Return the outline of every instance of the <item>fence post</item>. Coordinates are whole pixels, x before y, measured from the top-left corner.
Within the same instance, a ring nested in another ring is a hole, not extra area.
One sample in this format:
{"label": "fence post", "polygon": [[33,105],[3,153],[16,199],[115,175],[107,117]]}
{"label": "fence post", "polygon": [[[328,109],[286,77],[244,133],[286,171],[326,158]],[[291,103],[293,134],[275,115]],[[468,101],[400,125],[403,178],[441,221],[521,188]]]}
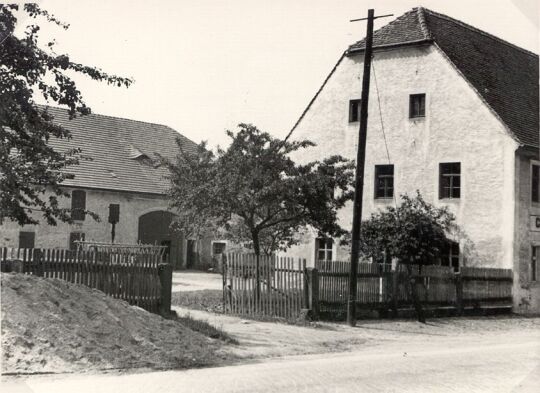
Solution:
{"label": "fence post", "polygon": [[398,280],[399,274],[396,268],[395,270],[391,271],[392,287],[392,293],[391,297],[392,305],[392,318],[396,318],[398,314]]}
{"label": "fence post", "polygon": [[34,249],[33,252],[33,259],[31,264],[29,264],[30,266],[34,265],[34,269],[32,269],[32,273],[35,274],[40,277],[44,277],[44,263],[42,253],[40,249]]}
{"label": "fence post", "polygon": [[159,277],[161,285],[161,290],[159,307],[159,311],[161,316],[166,317],[170,315],[171,309],[172,278],[172,265],[163,263],[158,264],[159,273]]}
{"label": "fence post", "polygon": [[456,298],[456,302],[457,314],[461,316],[463,313],[463,281],[462,277],[461,272],[456,272],[455,275]]}
{"label": "fence post", "polygon": [[306,291],[305,295],[307,302],[307,306],[311,311],[311,316],[312,320],[319,320],[319,280],[318,269],[314,268],[306,268],[306,276],[307,280]]}

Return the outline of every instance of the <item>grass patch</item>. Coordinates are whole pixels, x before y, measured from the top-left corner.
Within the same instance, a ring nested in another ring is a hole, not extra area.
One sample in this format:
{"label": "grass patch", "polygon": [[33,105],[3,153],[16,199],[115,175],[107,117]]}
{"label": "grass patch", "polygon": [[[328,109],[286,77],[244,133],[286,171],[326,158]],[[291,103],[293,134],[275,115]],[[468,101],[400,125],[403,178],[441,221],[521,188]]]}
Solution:
{"label": "grass patch", "polygon": [[184,316],[180,316],[176,315],[174,319],[179,322],[184,326],[194,331],[202,334],[213,339],[217,339],[229,344],[238,344],[238,341],[231,336],[220,328],[212,325],[204,320],[195,319],[188,314]]}
{"label": "grass patch", "polygon": [[223,313],[223,307],[222,303],[223,299],[223,294],[221,290],[199,290],[197,291],[190,291],[174,292],[172,295],[172,305],[187,308],[217,313]]}

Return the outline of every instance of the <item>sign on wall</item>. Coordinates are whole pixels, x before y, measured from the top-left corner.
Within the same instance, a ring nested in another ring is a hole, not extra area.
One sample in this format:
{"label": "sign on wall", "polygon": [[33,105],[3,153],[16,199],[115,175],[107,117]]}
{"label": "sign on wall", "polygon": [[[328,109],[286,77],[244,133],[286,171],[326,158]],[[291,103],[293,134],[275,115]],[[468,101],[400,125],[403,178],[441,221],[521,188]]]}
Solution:
{"label": "sign on wall", "polygon": [[531,215],[530,218],[530,230],[532,231],[536,231],[540,232],[540,215]]}

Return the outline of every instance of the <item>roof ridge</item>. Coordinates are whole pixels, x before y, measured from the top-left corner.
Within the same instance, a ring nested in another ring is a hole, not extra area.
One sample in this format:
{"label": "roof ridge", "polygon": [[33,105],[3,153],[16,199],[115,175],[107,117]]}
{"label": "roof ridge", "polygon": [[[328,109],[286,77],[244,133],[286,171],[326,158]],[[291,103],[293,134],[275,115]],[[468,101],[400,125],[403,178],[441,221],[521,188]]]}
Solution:
{"label": "roof ridge", "polygon": [[483,35],[487,37],[514,48],[532,56],[538,57],[538,54],[518,46],[492,34],[468,24],[459,20],[446,15],[431,10],[423,7],[417,7],[423,11],[421,12],[425,15],[426,12],[436,17],[450,21],[470,30]]}
{"label": "roof ridge", "polygon": [[416,9],[419,23],[420,27],[421,30],[424,35],[425,39],[430,40],[432,39],[432,36],[427,24],[425,17],[424,8],[420,6],[412,9]]}
{"label": "roof ridge", "polygon": [[[77,117],[88,116],[92,116],[105,117],[107,118],[123,120],[131,122],[146,124],[159,126],[168,128],[176,132],[181,135],[183,135],[171,127],[167,125],[161,123],[157,123],[140,120],[138,120],[122,117],[102,114],[91,111],[88,115],[80,115],[79,113]],[[38,106],[42,106],[46,108],[56,109],[68,112],[68,108],[65,108],[57,106],[46,104],[37,104]]]}
{"label": "roof ridge", "polygon": [[[414,8],[400,15],[395,19],[382,26],[374,31],[373,30],[373,35],[374,35],[381,30],[389,26],[402,19],[403,19],[410,14],[414,12],[416,12],[416,8]],[[364,37],[351,45],[350,44],[349,48],[359,44],[360,43],[365,42],[366,38],[367,37]]]}

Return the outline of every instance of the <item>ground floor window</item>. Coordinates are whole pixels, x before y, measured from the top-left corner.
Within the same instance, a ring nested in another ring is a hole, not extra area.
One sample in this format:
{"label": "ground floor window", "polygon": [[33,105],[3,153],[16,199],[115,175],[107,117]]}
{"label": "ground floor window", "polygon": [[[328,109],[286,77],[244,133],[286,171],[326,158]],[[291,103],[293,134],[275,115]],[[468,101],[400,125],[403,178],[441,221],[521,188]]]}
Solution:
{"label": "ground floor window", "polygon": [[317,260],[322,261],[329,261],[333,260],[333,252],[332,254],[333,240],[330,238],[316,238],[316,254]]}
{"label": "ground floor window", "polygon": [[30,232],[22,231],[20,232],[19,233],[19,248],[34,248],[35,246],[35,232]]}
{"label": "ground floor window", "polygon": [[69,249],[72,250],[77,250],[77,242],[80,241],[84,241],[85,239],[85,234],[80,232],[72,232],[71,234],[70,232],[69,245]]}
{"label": "ground floor window", "polygon": [[455,271],[459,271],[460,250],[459,243],[454,241],[449,241],[444,247],[441,260],[441,265],[445,266],[449,266],[453,267]]}
{"label": "ground floor window", "polygon": [[534,246],[532,247],[531,268],[531,281],[538,281],[538,264],[537,259],[540,254],[540,246]]}
{"label": "ground floor window", "polygon": [[225,252],[226,247],[226,243],[224,242],[213,242],[212,245],[212,255],[215,256],[221,255],[221,254]]}

